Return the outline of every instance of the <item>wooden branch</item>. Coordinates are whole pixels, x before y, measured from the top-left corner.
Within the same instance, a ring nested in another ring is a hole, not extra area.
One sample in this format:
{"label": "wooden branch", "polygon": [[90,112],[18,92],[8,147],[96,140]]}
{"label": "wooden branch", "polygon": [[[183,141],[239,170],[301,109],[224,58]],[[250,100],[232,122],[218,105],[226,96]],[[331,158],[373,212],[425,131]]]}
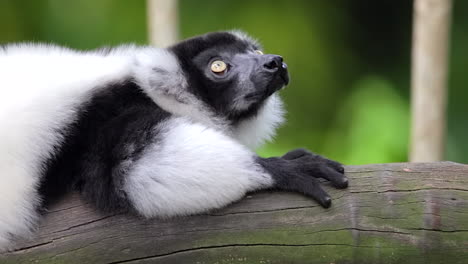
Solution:
{"label": "wooden branch", "polygon": [[333,206],[329,209],[323,209],[310,199],[298,194],[277,192],[252,194],[241,201],[221,210],[204,215],[164,220],[146,220],[127,214],[99,214],[88,204],[81,201],[77,195],[72,195],[50,208],[34,239],[20,242],[18,250],[0,255],[0,263],[300,263],[466,263],[468,257],[468,166],[449,162],[412,164],[408,163],[352,166],[346,168],[351,184],[348,190],[338,190],[325,186],[333,198]]}
{"label": "wooden branch", "polygon": [[150,43],[155,46],[160,47],[166,47],[178,41],[178,0],[147,0],[147,8],[148,30],[148,34]]}
{"label": "wooden branch", "polygon": [[410,152],[410,161],[415,162],[426,162],[443,160],[445,149],[446,109],[447,79],[447,60],[451,14],[452,0],[414,0],[414,9],[413,39],[412,56],[412,77],[411,81],[412,93],[411,107],[412,111],[411,143]]}

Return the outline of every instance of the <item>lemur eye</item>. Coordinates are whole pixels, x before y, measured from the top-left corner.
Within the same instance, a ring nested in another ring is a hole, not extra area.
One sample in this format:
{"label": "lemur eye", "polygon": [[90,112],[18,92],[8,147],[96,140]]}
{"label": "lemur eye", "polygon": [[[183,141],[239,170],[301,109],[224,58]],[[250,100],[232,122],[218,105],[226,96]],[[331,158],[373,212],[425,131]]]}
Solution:
{"label": "lemur eye", "polygon": [[260,55],[263,55],[264,53],[260,50],[255,50],[255,54],[256,53]]}
{"label": "lemur eye", "polygon": [[212,72],[219,74],[225,72],[227,68],[227,66],[225,62],[220,60],[215,60],[217,61],[212,62],[211,67]]}

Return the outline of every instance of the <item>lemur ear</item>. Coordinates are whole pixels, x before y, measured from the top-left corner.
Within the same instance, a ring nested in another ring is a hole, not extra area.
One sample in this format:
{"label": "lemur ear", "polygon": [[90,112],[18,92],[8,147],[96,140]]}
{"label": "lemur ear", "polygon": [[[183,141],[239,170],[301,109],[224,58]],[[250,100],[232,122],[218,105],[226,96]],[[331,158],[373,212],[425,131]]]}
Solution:
{"label": "lemur ear", "polygon": [[152,93],[176,91],[183,89],[187,86],[187,82],[182,70],[175,55],[168,50],[164,49],[147,48],[140,51],[137,53],[133,71],[136,82],[151,96]]}

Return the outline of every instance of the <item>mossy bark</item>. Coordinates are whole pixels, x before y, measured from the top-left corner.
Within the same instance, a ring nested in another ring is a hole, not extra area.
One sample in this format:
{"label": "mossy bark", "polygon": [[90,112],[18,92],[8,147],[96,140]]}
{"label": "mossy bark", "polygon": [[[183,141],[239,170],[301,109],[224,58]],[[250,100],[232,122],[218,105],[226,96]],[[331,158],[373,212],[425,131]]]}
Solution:
{"label": "mossy bark", "polygon": [[47,213],[34,238],[19,243],[16,250],[0,255],[0,263],[207,263],[366,263],[468,263],[468,166],[449,162],[408,164],[410,163],[352,166],[346,167],[351,186],[345,190],[337,190],[326,186],[333,199],[332,208],[324,209],[306,197],[291,193],[267,192],[251,194],[242,200],[224,209],[204,215],[164,220],[146,220],[125,213],[111,214],[97,213],[89,204],[82,202],[76,194],[69,196],[51,207]]}

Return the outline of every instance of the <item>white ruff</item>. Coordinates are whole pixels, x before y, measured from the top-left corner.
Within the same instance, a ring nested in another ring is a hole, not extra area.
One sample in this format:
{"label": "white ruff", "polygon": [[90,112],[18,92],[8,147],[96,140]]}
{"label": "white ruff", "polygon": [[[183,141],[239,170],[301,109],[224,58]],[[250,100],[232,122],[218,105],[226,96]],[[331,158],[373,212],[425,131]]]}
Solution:
{"label": "white ruff", "polygon": [[277,129],[284,121],[284,115],[283,104],[278,94],[273,94],[267,101],[263,107],[262,107],[257,115],[239,123],[237,127],[234,130],[234,136],[238,141],[252,149],[254,149],[260,146],[267,141],[272,140],[275,135]]}

